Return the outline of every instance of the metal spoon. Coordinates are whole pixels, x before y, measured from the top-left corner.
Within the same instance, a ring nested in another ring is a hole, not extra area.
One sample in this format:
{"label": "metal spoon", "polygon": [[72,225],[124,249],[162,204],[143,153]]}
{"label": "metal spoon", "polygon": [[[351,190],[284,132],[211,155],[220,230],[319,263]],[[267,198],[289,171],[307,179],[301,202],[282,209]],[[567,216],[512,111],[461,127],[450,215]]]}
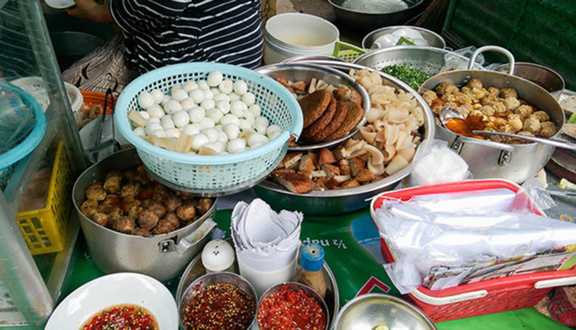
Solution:
{"label": "metal spoon", "polygon": [[[515,138],[546,144],[565,149],[574,150],[576,151],[576,145],[564,141],[523,135],[507,133],[491,131],[477,130],[473,130],[472,133],[477,134],[498,135],[508,137]],[[439,117],[440,121],[444,127],[446,127],[446,123],[450,120],[454,118],[464,119],[465,118],[461,113],[454,109],[449,107],[443,107],[439,113]]]}

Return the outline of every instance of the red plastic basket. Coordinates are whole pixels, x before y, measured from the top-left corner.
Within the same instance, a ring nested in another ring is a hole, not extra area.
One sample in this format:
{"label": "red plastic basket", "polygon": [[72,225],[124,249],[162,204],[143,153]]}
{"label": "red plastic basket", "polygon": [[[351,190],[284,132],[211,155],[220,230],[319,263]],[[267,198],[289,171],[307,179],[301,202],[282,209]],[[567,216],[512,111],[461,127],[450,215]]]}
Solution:
{"label": "red plastic basket", "polygon": [[[439,322],[532,307],[546,295],[554,287],[576,284],[576,267],[570,270],[541,272],[537,273],[517,275],[465,284],[452,288],[440,290],[429,290],[421,286],[416,287],[413,291],[408,294],[409,298],[435,322]],[[372,218],[377,226],[375,211],[380,208],[384,200],[395,199],[406,201],[414,196],[469,191],[478,191],[498,189],[509,189],[515,192],[519,191],[520,187],[514,183],[504,180],[471,180],[456,183],[444,184],[398,190],[380,194],[373,199],[370,206]],[[530,211],[539,215],[544,215],[527,194],[520,192],[517,202],[529,206]],[[387,262],[394,262],[393,252],[382,238],[381,250],[384,258]]]}

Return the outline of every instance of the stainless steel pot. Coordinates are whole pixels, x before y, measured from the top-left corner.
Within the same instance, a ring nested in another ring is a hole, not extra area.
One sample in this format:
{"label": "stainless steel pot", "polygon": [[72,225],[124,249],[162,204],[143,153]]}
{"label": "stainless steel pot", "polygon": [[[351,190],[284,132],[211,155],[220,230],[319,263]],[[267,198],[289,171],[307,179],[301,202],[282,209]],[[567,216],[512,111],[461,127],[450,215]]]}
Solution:
{"label": "stainless steel pot", "polygon": [[[519,144],[506,144],[461,136],[443,127],[436,125],[436,138],[447,141],[449,146],[457,152],[467,163],[474,178],[502,178],[518,183],[522,183],[542,169],[551,157],[555,147],[539,143]],[[459,86],[465,85],[470,79],[475,78],[481,80],[484,86],[500,88],[514,88],[520,97],[539,109],[545,110],[550,116],[552,121],[561,129],[564,123],[564,111],[554,97],[541,87],[530,81],[511,74],[514,67],[514,61],[511,53],[501,47],[491,46],[486,46],[478,49],[471,58],[468,70],[459,70],[441,73],[429,79],[420,87],[419,92],[422,93],[426,90],[432,90],[442,82],[449,82]],[[470,70],[471,66],[479,53],[490,50],[499,51],[509,56],[511,71],[507,73],[485,70]]]}
{"label": "stainless steel pot", "polygon": [[196,221],[189,225],[169,233],[147,237],[136,236],[121,233],[99,225],[87,218],[80,210],[80,205],[85,199],[85,190],[91,183],[103,179],[108,171],[114,169],[124,169],[139,165],[141,161],[135,149],[129,148],[115,153],[90,167],[80,175],[73,187],[73,202],[80,218],[80,222],[91,256],[96,264],[106,273],[125,272],[136,272],[148,275],[160,281],[166,281],[178,277],[184,270],[190,261],[198,254],[209,239],[209,234],[216,224],[212,219],[216,206],[215,202],[209,211]]}

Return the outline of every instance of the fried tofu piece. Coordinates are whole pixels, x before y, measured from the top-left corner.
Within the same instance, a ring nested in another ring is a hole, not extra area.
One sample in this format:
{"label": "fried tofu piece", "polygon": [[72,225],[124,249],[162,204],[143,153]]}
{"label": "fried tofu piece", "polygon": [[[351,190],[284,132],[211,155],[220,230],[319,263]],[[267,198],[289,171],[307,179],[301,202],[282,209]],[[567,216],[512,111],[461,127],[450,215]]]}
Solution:
{"label": "fried tofu piece", "polygon": [[305,175],[301,173],[291,172],[284,172],[274,171],[271,176],[273,181],[278,183],[283,186],[290,191],[297,194],[307,193],[311,191],[315,184],[312,180]]}
{"label": "fried tofu piece", "polygon": [[332,164],[337,162],[338,161],[334,155],[329,149],[325,148],[321,148],[318,153],[318,157],[317,164],[318,166],[322,166],[324,164]]}
{"label": "fried tofu piece", "polygon": [[288,152],[282,160],[278,167],[280,168],[297,169],[298,169],[300,161],[303,157],[303,153],[301,152]]}

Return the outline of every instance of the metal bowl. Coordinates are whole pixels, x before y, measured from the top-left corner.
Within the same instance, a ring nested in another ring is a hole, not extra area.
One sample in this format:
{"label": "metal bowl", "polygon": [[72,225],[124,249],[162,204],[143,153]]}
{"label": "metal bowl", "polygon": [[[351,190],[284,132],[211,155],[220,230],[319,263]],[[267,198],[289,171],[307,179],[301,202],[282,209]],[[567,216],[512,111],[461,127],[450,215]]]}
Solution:
{"label": "metal bowl", "polygon": [[[330,325],[330,317],[328,308],[323,298],[315,291],[309,287],[303,284],[296,282],[289,282],[285,283],[281,283],[271,287],[263,293],[259,300],[256,313],[257,318],[260,309],[264,300],[273,294],[280,291],[286,284],[290,290],[296,291],[301,290],[307,296],[312,298],[318,302],[323,310],[326,317],[326,329],[328,329]],[[257,320],[254,325],[258,325],[255,329],[259,329],[259,325]],[[318,330],[324,330],[323,328]]]}
{"label": "metal bowl", "polygon": [[193,281],[187,288],[179,299],[178,309],[179,311],[181,328],[185,329],[182,323],[184,310],[194,296],[207,287],[214,284],[231,284],[237,287],[246,293],[247,293],[256,306],[257,300],[257,295],[252,285],[244,278],[238,274],[227,272],[214,272],[202,276]]}
{"label": "metal bowl", "polygon": [[390,26],[375,30],[371,32],[364,37],[362,41],[362,48],[367,49],[371,49],[374,42],[381,37],[385,35],[393,33],[398,30],[402,29],[406,29],[413,30],[421,34],[424,39],[427,43],[429,47],[444,49],[446,46],[446,42],[441,36],[434,32],[430,30],[423,28],[415,26]]}
{"label": "metal bowl", "polygon": [[[272,207],[276,209],[297,210],[309,215],[327,216],[353,212],[369,205],[369,199],[379,193],[393,189],[397,184],[410,174],[414,165],[414,161],[406,167],[394,174],[377,181],[357,187],[351,188],[320,191],[319,190],[304,194],[293,193],[276,183],[266,179],[252,189],[255,193]],[[406,84],[398,79],[379,71],[384,83],[410,93],[414,96],[418,103],[424,110],[425,122],[421,130],[422,142],[418,148],[415,159],[421,154],[428,152],[435,134],[435,123],[433,115],[426,102],[419,94]],[[337,66],[341,65],[341,68],[349,68],[362,69],[362,66],[347,63],[333,62]]]}
{"label": "metal bowl", "polygon": [[[393,10],[392,11],[379,9],[379,5],[383,3],[382,1],[364,0],[359,0],[355,2],[359,9],[348,9],[345,3],[348,0],[328,0],[334,11],[334,13],[338,21],[352,29],[363,31],[371,31],[382,27],[396,25],[401,25],[406,23],[415,17],[424,10],[427,1],[423,0],[401,0],[407,5],[407,9]],[[371,5],[375,5],[373,8]]]}
{"label": "metal bowl", "polygon": [[[470,60],[462,55],[444,49],[425,46],[395,46],[393,47],[378,49],[359,56],[353,63],[380,70],[388,66],[395,65],[406,65],[422,71],[428,75],[433,76],[441,72],[459,68],[466,69]],[[475,64],[474,69],[482,69],[481,65]]]}
{"label": "metal bowl", "polygon": [[[365,111],[369,109],[371,105],[369,96],[366,90],[349,75],[338,70],[329,67],[303,63],[285,63],[261,67],[256,70],[274,79],[282,78],[292,82],[301,81],[309,83],[312,78],[320,79],[334,86],[343,85],[355,90],[359,93],[363,100],[362,106]],[[334,146],[345,140],[357,132],[356,128],[345,135],[335,140],[313,144],[301,144],[295,147],[289,147],[288,151],[300,151],[317,149]],[[363,118],[356,127],[363,125],[365,121]]]}
{"label": "metal bowl", "polygon": [[[513,74],[520,77],[531,81],[539,85],[551,94],[552,94],[557,100],[562,93],[565,87],[565,82],[561,75],[549,68],[535,63],[519,62],[515,62],[514,67]],[[509,64],[504,64],[497,67],[495,71],[504,72],[509,72]]]}
{"label": "metal bowl", "polygon": [[399,298],[385,294],[373,293],[359,296],[354,298],[346,303],[339,313],[333,326],[333,330],[349,329],[368,330],[377,329],[381,326],[385,326],[385,329],[409,329],[414,330],[437,329],[429,317],[416,307]]}

